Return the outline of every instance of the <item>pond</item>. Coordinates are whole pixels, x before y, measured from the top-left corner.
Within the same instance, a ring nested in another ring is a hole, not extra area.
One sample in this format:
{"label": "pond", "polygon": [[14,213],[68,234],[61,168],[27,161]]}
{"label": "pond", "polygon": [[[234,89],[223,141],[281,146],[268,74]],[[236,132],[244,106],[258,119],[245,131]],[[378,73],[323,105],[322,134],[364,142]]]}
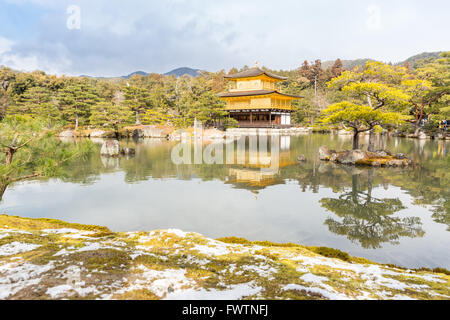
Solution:
{"label": "pond", "polygon": [[[137,149],[134,157],[106,158],[100,156],[100,144],[96,144],[94,152],[86,158],[70,164],[58,178],[22,182],[8,187],[0,204],[0,210],[8,214],[21,216],[54,218],[77,223],[103,225],[114,231],[126,231],[174,228],[197,232],[213,238],[229,236],[243,237],[252,240],[265,240],[336,248],[378,262],[410,267],[439,267],[450,268],[450,162],[448,141],[410,139],[391,137],[378,137],[378,147],[407,154],[416,164],[409,168],[376,168],[354,167],[323,162],[318,159],[318,149],[322,144],[334,149],[351,148],[351,136],[316,134],[295,136],[269,136],[267,150],[252,148],[253,138],[240,138],[241,146],[245,146],[242,160],[237,150],[226,164],[211,163],[208,159],[194,160],[198,145],[162,140],[121,141],[121,145]],[[200,145],[200,156],[210,145],[217,148],[209,154],[226,159],[227,145],[213,144]],[[191,149],[191,161],[180,161],[181,156],[188,155]],[[308,161],[297,163],[297,157],[303,153]],[[231,143],[236,149],[240,142]]]}

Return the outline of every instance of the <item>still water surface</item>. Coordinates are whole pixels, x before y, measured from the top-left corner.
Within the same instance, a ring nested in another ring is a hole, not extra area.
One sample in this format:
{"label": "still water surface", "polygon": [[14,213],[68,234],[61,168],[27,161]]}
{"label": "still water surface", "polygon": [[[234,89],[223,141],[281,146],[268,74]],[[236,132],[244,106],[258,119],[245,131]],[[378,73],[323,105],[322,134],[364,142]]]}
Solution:
{"label": "still water surface", "polygon": [[[170,151],[179,143],[153,139],[136,142],[122,140],[121,145],[136,148],[137,154],[133,157],[113,159],[99,157],[100,145],[96,145],[95,151],[87,158],[71,164],[60,178],[18,183],[8,188],[0,205],[0,210],[5,213],[29,217],[45,217],[86,224],[104,225],[115,231],[149,230],[163,228],[175,228],[198,232],[210,237],[238,236],[249,239],[332,247],[379,262],[412,267],[450,267],[450,159],[448,152],[450,145],[449,141],[421,140],[389,137],[378,139],[379,147],[409,155],[417,164],[414,168],[367,168],[336,165],[319,161],[317,149],[323,144],[335,149],[351,148],[351,140],[348,136],[314,134],[294,137],[279,137],[278,168],[268,169],[261,165],[248,163],[250,158],[264,155],[247,151],[245,164],[173,164]],[[304,163],[297,163],[298,154],[304,154],[308,160]]]}

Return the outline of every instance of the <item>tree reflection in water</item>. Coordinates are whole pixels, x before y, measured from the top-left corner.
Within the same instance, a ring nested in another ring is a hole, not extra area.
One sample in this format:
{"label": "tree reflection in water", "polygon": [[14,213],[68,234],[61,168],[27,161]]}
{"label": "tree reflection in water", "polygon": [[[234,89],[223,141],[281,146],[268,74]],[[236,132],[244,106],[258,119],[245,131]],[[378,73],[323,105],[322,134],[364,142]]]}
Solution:
{"label": "tree reflection in water", "polygon": [[350,192],[343,193],[337,198],[323,198],[319,201],[323,207],[332,212],[342,219],[338,220],[331,218],[327,218],[324,223],[328,226],[329,230],[334,233],[347,236],[347,238],[353,242],[359,242],[362,247],[374,249],[382,247],[381,244],[387,242],[393,244],[399,244],[400,237],[422,237],[425,233],[421,227],[422,224],[419,217],[400,217],[394,216],[395,213],[405,208],[399,198],[377,198],[372,195],[372,189],[374,169],[370,169],[366,171],[367,175],[367,186],[360,185],[361,173],[352,173],[352,186]]}

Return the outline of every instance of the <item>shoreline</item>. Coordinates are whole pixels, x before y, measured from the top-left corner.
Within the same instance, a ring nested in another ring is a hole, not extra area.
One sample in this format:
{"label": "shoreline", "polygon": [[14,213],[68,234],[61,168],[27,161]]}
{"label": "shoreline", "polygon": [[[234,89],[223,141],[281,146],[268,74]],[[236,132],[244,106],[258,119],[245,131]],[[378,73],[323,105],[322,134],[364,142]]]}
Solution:
{"label": "shoreline", "polygon": [[[94,138],[127,139],[132,138],[136,139],[149,138],[155,138],[171,140],[180,140],[193,137],[196,133],[196,129],[192,127],[182,128],[177,128],[169,126],[155,125],[140,125],[124,127],[116,131],[110,129],[92,128],[80,128],[77,130],[67,129],[60,132],[55,136],[62,138]],[[239,136],[244,135],[306,135],[315,133],[336,135],[343,136],[351,136],[353,132],[342,129],[338,129],[308,126],[293,126],[289,128],[229,128],[224,130],[213,128],[202,128],[200,132],[205,139],[222,139],[229,135]],[[417,137],[413,134],[404,132],[384,132],[375,134],[380,135],[388,135],[395,137],[408,138],[422,140],[450,140],[450,133],[420,133]],[[361,134],[362,137],[370,134],[366,132]]]}
{"label": "shoreline", "polygon": [[211,239],[195,233],[173,229],[144,232],[112,232],[105,227],[68,223],[60,220],[25,218],[0,214],[0,299],[214,299],[444,299],[450,299],[450,276],[447,270],[438,268],[433,271],[424,268],[415,270],[376,263],[363,258],[353,257],[339,250],[323,247],[309,247],[291,243],[279,244],[266,241],[251,241],[234,237]]}

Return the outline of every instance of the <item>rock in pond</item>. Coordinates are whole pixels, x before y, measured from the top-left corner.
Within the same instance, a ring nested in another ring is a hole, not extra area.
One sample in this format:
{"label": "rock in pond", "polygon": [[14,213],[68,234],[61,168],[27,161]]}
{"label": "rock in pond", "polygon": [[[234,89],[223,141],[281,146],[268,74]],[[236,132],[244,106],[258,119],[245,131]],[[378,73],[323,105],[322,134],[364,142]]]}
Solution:
{"label": "rock in pond", "polygon": [[61,132],[57,135],[60,137],[74,137],[76,136],[75,131],[71,130],[66,130]]}
{"label": "rock in pond", "polygon": [[427,139],[428,137],[424,132],[420,132],[417,136],[418,139]]}
{"label": "rock in pond", "polygon": [[91,131],[86,135],[92,138],[113,138],[115,137],[115,133],[112,131],[106,131],[99,129],[95,129]]}
{"label": "rock in pond", "polygon": [[329,160],[332,154],[336,152],[335,150],[331,150],[329,149],[325,146],[321,146],[319,149],[319,159],[322,160]]}
{"label": "rock in pond", "polygon": [[122,148],[120,152],[123,155],[135,155],[136,151],[135,153],[135,149],[131,148]]}
{"label": "rock in pond", "polygon": [[384,157],[392,156],[392,153],[386,150],[378,150],[374,152],[377,156]]}
{"label": "rock in pond", "polygon": [[106,140],[103,144],[100,152],[102,156],[118,156],[120,153],[120,149],[119,142],[116,140]]}
{"label": "rock in pond", "polygon": [[355,150],[351,150],[338,153],[338,157],[336,159],[337,162],[344,164],[355,164],[356,162],[365,158],[365,153],[361,150],[357,149]]}
{"label": "rock in pond", "polygon": [[300,162],[306,162],[307,160],[305,156],[305,155],[302,154],[298,156],[297,161]]}

